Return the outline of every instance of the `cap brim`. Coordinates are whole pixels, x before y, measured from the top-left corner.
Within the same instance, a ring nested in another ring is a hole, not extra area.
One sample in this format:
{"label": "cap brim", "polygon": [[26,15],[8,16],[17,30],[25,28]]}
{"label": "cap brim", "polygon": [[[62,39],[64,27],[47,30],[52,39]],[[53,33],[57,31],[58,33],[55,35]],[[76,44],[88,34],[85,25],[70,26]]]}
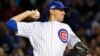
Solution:
{"label": "cap brim", "polygon": [[57,9],[64,9],[65,11],[69,11],[71,10],[67,7],[62,7],[64,8],[54,8]]}
{"label": "cap brim", "polygon": [[66,12],[71,10],[69,9],[71,8],[66,7],[63,8]]}

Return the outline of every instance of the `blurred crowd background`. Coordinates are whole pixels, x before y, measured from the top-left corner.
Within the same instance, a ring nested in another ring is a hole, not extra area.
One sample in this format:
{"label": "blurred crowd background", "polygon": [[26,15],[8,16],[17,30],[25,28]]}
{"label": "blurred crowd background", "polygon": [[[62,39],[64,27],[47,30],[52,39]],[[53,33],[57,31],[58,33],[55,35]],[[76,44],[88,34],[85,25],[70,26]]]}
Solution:
{"label": "blurred crowd background", "polygon": [[[32,56],[33,54],[32,50],[34,50],[31,45],[28,39],[27,38],[23,38],[20,36],[15,36],[15,32],[14,32],[11,30],[7,28],[5,23],[12,17],[25,11],[28,10],[36,9],[36,8],[40,11],[41,15],[40,19],[39,20],[43,22],[46,21],[47,21],[48,18],[46,17],[47,15],[47,7],[48,3],[52,2],[54,0],[0,0],[0,56]],[[55,0],[57,1],[61,1],[67,8],[69,5],[70,11],[65,10],[66,14],[64,19],[64,23],[65,23],[69,24],[72,29],[75,33],[82,41],[83,42],[88,46],[91,52],[92,56],[100,56],[100,0]],[[24,21],[31,21],[33,20],[27,19]]]}

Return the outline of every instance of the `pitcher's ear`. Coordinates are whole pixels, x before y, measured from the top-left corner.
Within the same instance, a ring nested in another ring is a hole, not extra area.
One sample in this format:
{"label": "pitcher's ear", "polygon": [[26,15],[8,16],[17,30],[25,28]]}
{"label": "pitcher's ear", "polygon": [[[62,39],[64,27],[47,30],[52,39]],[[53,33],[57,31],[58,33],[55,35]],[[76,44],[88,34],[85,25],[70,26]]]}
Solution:
{"label": "pitcher's ear", "polygon": [[50,12],[50,14],[54,14],[54,9],[51,9]]}

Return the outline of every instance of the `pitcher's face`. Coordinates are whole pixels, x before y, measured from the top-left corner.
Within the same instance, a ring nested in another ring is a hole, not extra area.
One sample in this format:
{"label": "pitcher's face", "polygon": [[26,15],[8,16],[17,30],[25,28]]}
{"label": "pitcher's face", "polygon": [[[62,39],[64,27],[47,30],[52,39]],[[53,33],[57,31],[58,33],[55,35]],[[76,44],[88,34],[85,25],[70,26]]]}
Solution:
{"label": "pitcher's face", "polygon": [[53,15],[56,20],[61,22],[62,21],[63,21],[65,13],[64,9],[54,9],[54,11]]}

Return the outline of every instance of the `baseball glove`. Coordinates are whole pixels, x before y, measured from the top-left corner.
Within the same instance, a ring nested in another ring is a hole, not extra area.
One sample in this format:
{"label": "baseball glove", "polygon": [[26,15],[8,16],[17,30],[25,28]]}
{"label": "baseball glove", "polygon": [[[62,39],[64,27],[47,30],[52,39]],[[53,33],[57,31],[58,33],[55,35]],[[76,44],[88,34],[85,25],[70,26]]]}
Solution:
{"label": "baseball glove", "polygon": [[87,56],[89,54],[89,50],[82,42],[78,42],[78,44],[77,42],[73,49],[71,49],[66,53],[65,51],[63,56]]}

